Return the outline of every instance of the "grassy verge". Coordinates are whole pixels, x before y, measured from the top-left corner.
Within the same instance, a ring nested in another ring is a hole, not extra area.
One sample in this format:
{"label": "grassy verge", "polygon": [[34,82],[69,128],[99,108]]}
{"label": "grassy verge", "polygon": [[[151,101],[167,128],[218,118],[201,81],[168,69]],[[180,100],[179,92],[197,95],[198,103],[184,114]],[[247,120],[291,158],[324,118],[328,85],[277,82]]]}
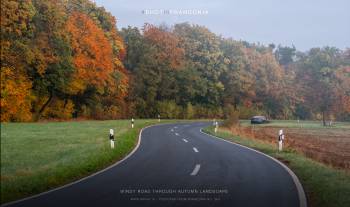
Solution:
{"label": "grassy verge", "polygon": [[215,135],[213,127],[204,129],[205,132],[222,138],[234,142],[256,149],[280,160],[289,166],[298,177],[302,183],[308,198],[309,207],[345,207],[350,206],[350,176],[348,172],[337,170],[314,161],[301,155],[290,149],[288,149],[281,153],[276,152],[276,146],[254,139],[245,138],[233,135],[230,131],[220,128]]}
{"label": "grassy verge", "polygon": [[[114,120],[112,121],[92,121],[70,122],[28,123],[1,123],[1,203],[12,201],[57,187],[93,173],[125,157],[135,146],[137,142],[140,129],[146,126],[158,123],[158,120],[135,120],[135,128],[131,129],[129,120]],[[115,130],[116,146],[114,150],[110,149],[108,136],[110,127]]]}

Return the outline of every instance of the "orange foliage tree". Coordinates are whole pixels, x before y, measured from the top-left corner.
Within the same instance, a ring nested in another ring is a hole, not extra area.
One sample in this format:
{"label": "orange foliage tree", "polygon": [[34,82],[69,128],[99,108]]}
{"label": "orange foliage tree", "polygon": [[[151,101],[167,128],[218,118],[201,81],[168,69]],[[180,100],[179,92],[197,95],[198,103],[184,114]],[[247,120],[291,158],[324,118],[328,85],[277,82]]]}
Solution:
{"label": "orange foliage tree", "polygon": [[16,1],[9,0],[5,1],[1,1],[1,72],[1,122],[6,121],[27,121],[31,119],[31,105],[30,101],[31,97],[31,90],[32,82],[26,74],[26,65],[30,62],[31,50],[27,45],[33,32],[33,28],[32,19],[35,13],[35,9],[30,0]]}
{"label": "orange foliage tree", "polygon": [[1,122],[12,121],[29,121],[31,118],[31,110],[30,112],[31,106],[30,98],[31,90],[31,83],[28,79],[24,74],[16,73],[15,69],[7,67],[1,67]]}
{"label": "orange foliage tree", "polygon": [[97,26],[86,14],[75,12],[68,18],[66,29],[71,35],[71,43],[73,51],[74,65],[76,70],[69,88],[71,94],[75,94],[83,92],[89,84],[90,85],[102,90],[107,83],[113,70],[113,55],[112,48],[102,29]]}
{"label": "orange foliage tree", "polygon": [[[116,118],[125,116],[123,112],[126,107],[124,99],[128,92],[128,74],[124,68],[122,61],[125,53],[124,45],[122,40],[117,33],[114,17],[103,11],[94,15],[100,15],[103,17],[93,19],[89,15],[76,11],[69,16],[66,27],[71,37],[71,44],[73,52],[73,61],[76,70],[67,92],[76,97],[73,99],[80,101],[78,104],[81,109],[81,114],[86,117],[91,117],[100,119],[109,118]],[[103,21],[98,21],[95,19],[103,19]],[[77,99],[86,99],[85,101]]]}
{"label": "orange foliage tree", "polygon": [[157,61],[165,63],[168,63],[171,68],[175,69],[180,67],[183,62],[184,54],[184,49],[180,47],[179,46],[179,38],[175,35],[172,33],[167,31],[163,28],[157,27],[150,24],[145,24],[144,29],[144,36],[151,44],[151,45],[157,49],[157,52],[155,57]]}
{"label": "orange foliage tree", "polygon": [[[128,74],[124,68],[122,61],[125,54],[124,44],[117,31],[115,18],[102,7],[98,7],[89,0],[58,1],[46,0],[37,1],[25,0],[18,1],[12,0],[1,1],[1,121],[13,121],[36,120],[43,118],[68,119],[77,115],[84,107],[93,114],[97,111],[102,111],[100,118],[111,118],[120,117],[125,107],[124,99],[128,91]],[[107,117],[106,113],[113,114]],[[95,118],[93,115],[87,118]]]}

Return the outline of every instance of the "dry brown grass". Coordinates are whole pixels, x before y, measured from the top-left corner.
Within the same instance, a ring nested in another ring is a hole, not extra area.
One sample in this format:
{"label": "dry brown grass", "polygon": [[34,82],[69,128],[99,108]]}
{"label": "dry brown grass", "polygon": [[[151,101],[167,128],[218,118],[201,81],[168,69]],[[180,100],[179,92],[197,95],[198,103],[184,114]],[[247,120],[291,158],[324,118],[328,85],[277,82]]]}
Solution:
{"label": "dry brown grass", "polygon": [[[305,155],[305,156],[334,167],[344,169],[350,172],[350,130],[343,128],[284,128],[285,138],[285,146],[293,149]],[[241,126],[239,127],[231,128],[232,133],[242,136],[266,141],[267,142],[277,144],[277,134],[280,127],[272,126],[259,127],[247,126]]]}

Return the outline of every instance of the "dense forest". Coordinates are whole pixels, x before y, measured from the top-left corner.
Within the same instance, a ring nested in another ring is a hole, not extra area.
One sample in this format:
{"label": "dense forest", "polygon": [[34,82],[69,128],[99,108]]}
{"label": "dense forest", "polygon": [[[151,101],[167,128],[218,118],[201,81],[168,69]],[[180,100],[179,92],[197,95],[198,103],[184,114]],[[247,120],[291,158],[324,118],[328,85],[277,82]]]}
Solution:
{"label": "dense forest", "polygon": [[313,48],[306,52],[300,52],[294,46],[290,47],[258,44],[221,37],[202,26],[183,23],[170,26],[145,24],[143,28],[129,27],[118,30],[116,26],[116,18],[104,9],[87,0],[2,0],[1,5],[1,121],[36,121],[42,119],[57,119],[62,120],[74,118],[91,119],[111,119],[135,117],[146,118],[153,118],[160,114],[162,118],[224,118],[238,112],[241,119],[259,114],[278,119],[301,119],[350,120],[350,49],[342,50],[332,47]]}

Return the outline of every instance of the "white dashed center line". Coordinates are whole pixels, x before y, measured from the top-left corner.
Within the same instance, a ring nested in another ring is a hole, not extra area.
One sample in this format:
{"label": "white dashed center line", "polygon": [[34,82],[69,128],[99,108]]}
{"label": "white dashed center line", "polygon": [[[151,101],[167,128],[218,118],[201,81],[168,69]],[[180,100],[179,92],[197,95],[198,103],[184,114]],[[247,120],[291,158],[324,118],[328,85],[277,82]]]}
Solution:
{"label": "white dashed center line", "polygon": [[179,134],[177,133],[174,134],[177,136],[179,136]]}
{"label": "white dashed center line", "polygon": [[193,149],[195,152],[199,152],[197,148],[193,147]]}
{"label": "white dashed center line", "polygon": [[193,176],[197,175],[198,171],[199,173],[200,168],[200,164],[196,164],[195,168],[194,169],[190,175]]}
{"label": "white dashed center line", "polygon": [[183,141],[187,143],[188,141],[189,140],[183,139]]}
{"label": "white dashed center line", "polygon": [[171,133],[172,132],[175,130],[171,129]]}

